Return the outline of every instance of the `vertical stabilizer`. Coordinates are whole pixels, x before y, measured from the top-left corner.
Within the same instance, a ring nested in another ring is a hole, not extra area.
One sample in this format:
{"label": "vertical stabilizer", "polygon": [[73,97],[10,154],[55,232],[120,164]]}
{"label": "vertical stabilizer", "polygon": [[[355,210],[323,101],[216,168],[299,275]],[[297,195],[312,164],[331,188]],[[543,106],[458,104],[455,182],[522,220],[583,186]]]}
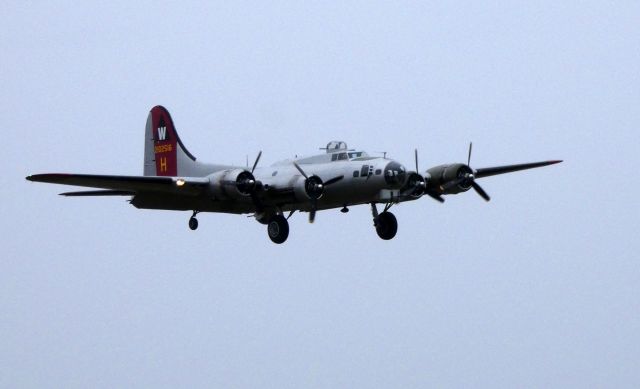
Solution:
{"label": "vertical stabilizer", "polygon": [[144,176],[187,176],[193,173],[196,168],[196,158],[186,150],[179,137],[169,112],[163,106],[155,106],[150,112],[147,120],[145,134],[144,171]]}

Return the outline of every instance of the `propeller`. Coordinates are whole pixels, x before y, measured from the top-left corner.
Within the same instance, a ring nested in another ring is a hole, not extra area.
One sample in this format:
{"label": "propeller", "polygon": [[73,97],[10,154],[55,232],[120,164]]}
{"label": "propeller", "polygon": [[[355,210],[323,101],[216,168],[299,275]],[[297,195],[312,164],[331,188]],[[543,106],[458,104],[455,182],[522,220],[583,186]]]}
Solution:
{"label": "propeller", "polygon": [[317,200],[323,195],[325,187],[333,184],[343,179],[344,175],[337,176],[328,180],[325,182],[317,175],[308,176],[295,160],[293,164],[305,179],[305,190],[310,199],[311,205],[311,210],[309,213],[309,222],[314,223],[317,210]]}
{"label": "propeller", "polygon": [[486,201],[490,201],[490,196],[486,192],[475,180],[476,176],[475,176],[474,171],[470,166],[470,162],[472,151],[472,142],[470,142],[468,154],[468,164],[464,167],[466,171],[461,174],[458,178],[447,183],[442,186],[442,189],[445,191],[451,188],[462,184],[466,184],[471,186],[476,192],[480,196]]}
{"label": "propeller", "polygon": [[246,187],[257,210],[261,210],[263,207],[261,202],[256,192],[260,191],[262,188],[262,182],[255,179],[253,174],[258,164],[262,154],[262,150],[260,150],[257,156],[251,169],[250,173],[245,172],[250,178],[242,183],[246,186]]}
{"label": "propeller", "polygon": [[251,173],[253,173],[261,157],[262,153],[260,150],[257,156],[255,161],[251,170]]}
{"label": "propeller", "polygon": [[[427,189],[427,184],[426,179],[424,176],[423,179],[422,184],[424,188],[424,192],[422,193],[425,193],[435,200],[441,203],[444,203],[444,198],[440,195],[439,194],[434,192]],[[419,172],[419,163],[418,152],[417,148],[415,149],[414,150],[414,156],[416,172]]]}

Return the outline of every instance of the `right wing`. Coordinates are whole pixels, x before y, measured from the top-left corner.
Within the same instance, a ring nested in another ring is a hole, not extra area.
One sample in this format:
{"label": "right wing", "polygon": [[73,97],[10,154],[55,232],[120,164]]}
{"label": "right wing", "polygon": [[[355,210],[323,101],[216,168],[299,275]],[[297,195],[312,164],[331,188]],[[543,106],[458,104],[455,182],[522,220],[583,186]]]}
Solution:
{"label": "right wing", "polygon": [[198,195],[209,185],[209,179],[202,177],[175,177],[141,176],[96,175],[78,174],[59,174],[37,174],[26,177],[28,181],[60,184],[105,189],[105,190],[77,192],[66,192],[60,194],[66,196],[88,196],[123,195],[134,195],[141,192],[149,193],[154,192],[170,193],[175,194]]}
{"label": "right wing", "polygon": [[492,167],[476,169],[475,174],[474,174],[476,178],[482,178],[502,174],[546,166],[562,162],[562,160],[552,160],[550,161],[538,162],[504,166]]}

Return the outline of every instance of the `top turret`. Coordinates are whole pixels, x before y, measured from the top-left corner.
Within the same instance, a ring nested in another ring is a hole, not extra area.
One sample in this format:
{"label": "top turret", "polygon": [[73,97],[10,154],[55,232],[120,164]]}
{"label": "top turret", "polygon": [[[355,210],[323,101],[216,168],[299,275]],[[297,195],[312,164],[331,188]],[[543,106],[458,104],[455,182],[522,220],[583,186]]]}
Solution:
{"label": "top turret", "polygon": [[346,151],[348,147],[346,143],[342,141],[332,141],[327,144],[326,148],[326,152],[328,153],[332,153],[340,151]]}

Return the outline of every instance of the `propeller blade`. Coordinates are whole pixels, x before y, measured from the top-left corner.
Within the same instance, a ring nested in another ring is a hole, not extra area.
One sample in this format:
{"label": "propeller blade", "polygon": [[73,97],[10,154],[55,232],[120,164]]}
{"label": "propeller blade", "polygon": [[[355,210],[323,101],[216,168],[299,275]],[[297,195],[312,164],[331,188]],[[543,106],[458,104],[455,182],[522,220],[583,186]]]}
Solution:
{"label": "propeller blade", "polygon": [[309,223],[314,223],[316,215],[317,207],[317,200],[313,199],[311,201],[311,209],[309,213]]}
{"label": "propeller blade", "polygon": [[435,200],[441,203],[444,203],[445,201],[445,199],[441,196],[438,194],[431,192],[426,192],[426,194]]}
{"label": "propeller blade", "polygon": [[475,180],[472,180],[471,183],[472,186],[477,193],[486,201],[490,201],[490,197],[479,184],[476,183]]}
{"label": "propeller blade", "polygon": [[324,186],[328,186],[333,184],[343,179],[344,177],[344,175],[340,175],[340,176],[335,177],[325,182],[324,181]]}
{"label": "propeller blade", "polygon": [[308,179],[308,177],[307,175],[297,163],[297,162],[294,161],[293,164],[296,168],[302,175],[306,179]]}
{"label": "propeller blade", "polygon": [[255,161],[251,170],[251,173],[253,173],[261,157],[262,153],[260,150]]}
{"label": "propeller blade", "polygon": [[467,166],[470,166],[470,162],[472,151],[472,142],[470,142],[468,154],[468,161]]}
{"label": "propeller blade", "polygon": [[419,173],[418,155],[418,150],[416,149],[414,149],[415,161],[416,172]]}

